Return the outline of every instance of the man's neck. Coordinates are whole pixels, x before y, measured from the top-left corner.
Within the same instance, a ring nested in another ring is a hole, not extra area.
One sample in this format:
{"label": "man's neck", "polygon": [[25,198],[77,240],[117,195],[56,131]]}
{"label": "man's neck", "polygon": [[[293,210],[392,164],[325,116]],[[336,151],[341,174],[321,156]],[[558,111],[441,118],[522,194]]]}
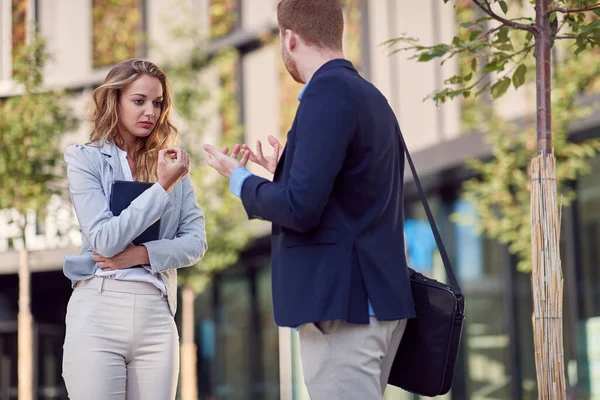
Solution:
{"label": "man's neck", "polygon": [[304,64],[303,68],[299,68],[299,72],[302,79],[305,83],[309,81],[317,70],[330,61],[337,59],[343,59],[344,57],[343,52],[325,51],[318,51],[320,52],[315,52],[308,58]]}

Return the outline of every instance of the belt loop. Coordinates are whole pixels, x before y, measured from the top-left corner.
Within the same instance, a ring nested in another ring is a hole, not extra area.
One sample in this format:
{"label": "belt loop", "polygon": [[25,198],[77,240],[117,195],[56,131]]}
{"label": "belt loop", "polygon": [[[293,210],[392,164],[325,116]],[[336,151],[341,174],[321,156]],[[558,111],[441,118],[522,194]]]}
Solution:
{"label": "belt loop", "polygon": [[105,279],[104,277],[100,277],[101,280],[100,283],[98,290],[98,293],[101,294],[102,292],[104,280]]}

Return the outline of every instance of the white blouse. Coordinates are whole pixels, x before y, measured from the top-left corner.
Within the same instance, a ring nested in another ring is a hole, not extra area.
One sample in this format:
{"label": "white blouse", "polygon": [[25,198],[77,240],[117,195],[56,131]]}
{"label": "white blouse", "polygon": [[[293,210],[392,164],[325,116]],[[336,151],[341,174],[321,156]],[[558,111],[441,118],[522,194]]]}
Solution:
{"label": "white blouse", "polygon": [[[95,276],[121,280],[147,282],[156,286],[166,297],[166,287],[161,277],[158,273],[154,274],[150,271],[144,268],[129,268],[125,269],[121,269],[116,271],[104,271],[100,269],[96,269]],[[134,181],[132,174],[127,158],[127,152],[117,147],[118,152],[122,169],[126,180],[129,181]]]}

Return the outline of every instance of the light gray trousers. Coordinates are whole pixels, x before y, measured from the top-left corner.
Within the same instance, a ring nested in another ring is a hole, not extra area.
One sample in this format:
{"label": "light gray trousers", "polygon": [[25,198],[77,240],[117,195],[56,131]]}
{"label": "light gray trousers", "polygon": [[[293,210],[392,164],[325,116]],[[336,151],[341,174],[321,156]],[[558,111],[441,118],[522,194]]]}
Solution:
{"label": "light gray trousers", "polygon": [[175,399],[179,366],[178,332],[166,299],[154,285],[144,282],[123,281],[96,277],[86,281],[80,282],[73,292],[68,305],[63,360],[63,375],[70,400],[165,400]]}
{"label": "light gray trousers", "polygon": [[349,324],[344,321],[337,320],[305,324],[299,328],[300,352],[305,383],[312,400],[380,400],[384,393],[394,357],[406,328],[407,320],[387,321],[380,321],[370,316],[370,323],[366,325]]}

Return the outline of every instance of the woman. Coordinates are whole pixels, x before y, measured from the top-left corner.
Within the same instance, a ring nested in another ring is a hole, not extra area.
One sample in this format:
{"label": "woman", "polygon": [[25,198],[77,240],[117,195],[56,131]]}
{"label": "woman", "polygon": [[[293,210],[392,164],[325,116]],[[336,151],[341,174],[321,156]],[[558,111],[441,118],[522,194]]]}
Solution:
{"label": "woman", "polygon": [[[63,375],[70,399],[166,400],[175,398],[179,364],[177,331],[173,316],[176,310],[177,269],[195,264],[204,254],[207,248],[203,212],[196,202],[193,186],[189,177],[189,154],[173,145],[177,132],[170,120],[171,94],[165,74],[155,65],[149,62],[135,59],[120,63],[109,72],[104,83],[94,91],[93,128],[88,145],[71,145],[65,153],[70,194],[82,232],[81,255],[65,257],[64,274],[72,280],[74,288],[67,310],[63,363]],[[137,198],[116,218],[110,211],[108,204],[113,180],[156,182]],[[131,241],[160,219],[160,239],[135,246]]]}

